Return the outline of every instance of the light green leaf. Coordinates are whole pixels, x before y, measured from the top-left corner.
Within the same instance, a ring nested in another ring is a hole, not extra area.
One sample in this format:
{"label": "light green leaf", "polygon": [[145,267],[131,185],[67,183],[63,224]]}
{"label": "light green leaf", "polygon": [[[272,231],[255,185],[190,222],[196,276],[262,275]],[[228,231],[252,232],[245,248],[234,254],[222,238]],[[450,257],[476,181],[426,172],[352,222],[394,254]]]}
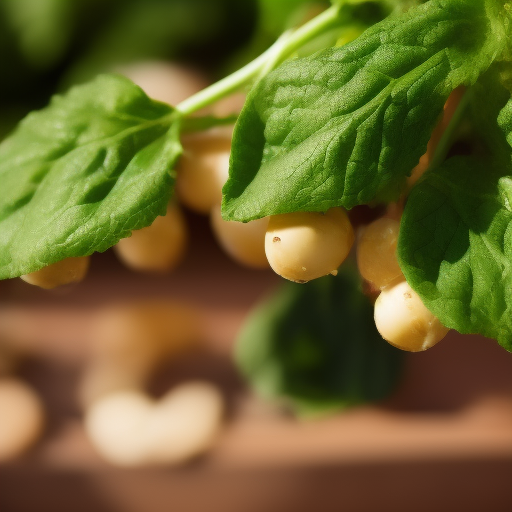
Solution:
{"label": "light green leaf", "polygon": [[345,268],[337,277],[329,276],[302,285],[287,283],[267,302],[254,311],[239,336],[236,347],[236,361],[242,372],[257,392],[265,398],[276,400],[290,405],[302,417],[329,413],[366,401],[383,399],[392,391],[400,375],[402,353],[385,342],[376,330],[373,318],[373,309],[368,299],[362,294],[355,272]]}
{"label": "light green leaf", "polygon": [[420,296],[427,307],[448,327],[463,333],[478,333],[497,340],[507,350],[512,351],[512,176],[503,176],[503,169],[494,167],[486,160],[459,157],[450,159],[442,166],[429,174],[411,192],[401,222],[398,252],[402,270],[408,282]]}
{"label": "light green leaf", "polygon": [[234,134],[230,178],[224,189],[223,213],[226,219],[246,221],[264,216],[295,211],[324,211],[333,206],[351,207],[376,201],[395,199],[401,190],[406,177],[424,152],[432,130],[450,92],[461,84],[471,85],[505,49],[506,41],[505,15],[492,0],[433,0],[374,25],[353,42],[343,47],[325,50],[310,57],[287,62],[266,77],[253,89],[241,114]]}
{"label": "light green leaf", "polygon": [[48,107],[26,117],[14,133],[0,144],[0,279],[23,275],[65,258],[104,251],[133,230],[150,225],[157,216],[165,213],[173,182],[171,170],[182,149],[179,143],[179,121],[172,107],[151,100],[139,88],[124,77],[104,74],[92,82],[72,89],[66,95],[54,97]]}

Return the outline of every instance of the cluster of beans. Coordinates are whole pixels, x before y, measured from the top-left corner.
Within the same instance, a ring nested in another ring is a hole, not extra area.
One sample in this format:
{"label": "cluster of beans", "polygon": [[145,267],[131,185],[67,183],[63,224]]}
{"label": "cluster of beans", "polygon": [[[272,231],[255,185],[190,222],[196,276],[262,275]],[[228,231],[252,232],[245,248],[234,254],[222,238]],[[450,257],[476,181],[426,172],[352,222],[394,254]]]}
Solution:
{"label": "cluster of beans", "polygon": [[428,349],[442,339],[448,331],[430,311],[426,308],[417,294],[406,282],[401,271],[397,260],[396,251],[399,228],[399,222],[395,219],[383,217],[370,224],[361,230],[357,245],[357,257],[358,267],[362,277],[372,284],[374,288],[380,292],[375,303],[375,318],[376,326],[383,338],[399,348],[410,351],[420,351]]}
{"label": "cluster of beans", "polygon": [[[144,272],[169,272],[176,268],[185,255],[188,239],[188,231],[185,218],[181,210],[182,205],[198,213],[210,215],[212,228],[221,246],[235,259],[241,263],[253,267],[268,267],[262,243],[268,219],[245,224],[224,221],[220,216],[221,189],[227,179],[231,144],[232,127],[219,127],[199,133],[184,135],[182,139],[183,153],[178,163],[175,198],[168,206],[166,215],[157,217],[151,226],[133,231],[130,237],[121,240],[114,246],[114,250],[120,260],[131,269]],[[148,62],[118,69],[146,91],[150,97],[174,105],[207,86],[206,80],[196,72],[176,65],[158,62]],[[87,273],[89,266],[89,257],[66,259],[21,277],[28,283],[47,289],[81,281]],[[244,95],[237,95],[220,102],[208,113],[223,116],[238,112],[243,104]]]}
{"label": "cluster of beans", "polygon": [[[375,321],[377,329],[385,340],[401,349],[414,352],[428,349],[444,338],[448,330],[425,306],[418,295],[406,282],[400,268],[396,253],[400,222],[397,213],[401,208],[395,205],[389,208],[390,215],[382,217],[359,229],[356,243],[357,261],[360,274],[378,296],[375,305]],[[352,227],[346,213],[340,208],[333,208],[324,213],[293,213],[270,218],[265,240],[266,255],[271,266],[281,276],[296,282],[303,282],[328,274],[334,274],[351,249],[354,239]],[[434,130],[427,149],[408,181],[408,186],[412,187],[428,167],[443,133],[451,119],[460,100],[463,90],[455,90],[447,101],[442,118]]]}
{"label": "cluster of beans", "polygon": [[[350,252],[356,237],[346,211],[341,208],[332,208],[325,212],[301,212],[278,215],[245,223],[223,221],[220,213],[221,189],[228,175],[232,128],[221,127],[182,137],[183,153],[177,166],[176,199],[169,205],[166,216],[158,217],[149,227],[133,232],[131,236],[120,241],[114,248],[118,256],[127,266],[140,271],[170,271],[181,261],[187,242],[187,229],[180,208],[180,203],[197,212],[210,215],[212,229],[219,243],[230,256],[241,264],[255,268],[270,267],[284,278],[301,283],[329,274],[334,274]],[[425,350],[439,341],[448,332],[425,307],[418,296],[405,282],[396,258],[396,246],[399,224],[397,220],[384,217],[360,230],[357,243],[357,256],[360,273],[380,293],[375,305],[375,321],[380,334],[393,345],[408,351]],[[124,73],[154,98],[175,104],[204,86],[204,82],[198,75],[173,66],[151,63],[124,69]],[[88,258],[70,258],[22,278],[31,283],[47,287],[81,280],[87,271]],[[458,101],[458,91],[447,104],[444,116],[433,135],[427,152],[411,176],[410,186],[427,167],[434,148]],[[225,115],[241,108],[240,97],[214,107],[214,114]]]}
{"label": "cluster of beans", "polygon": [[[215,443],[224,423],[224,397],[217,385],[208,381],[194,379],[182,382],[157,399],[147,393],[146,388],[158,367],[188,352],[201,350],[203,318],[200,311],[188,305],[164,301],[112,305],[94,312],[88,322],[90,327],[89,354],[79,380],[77,398],[82,408],[85,432],[92,446],[101,457],[110,463],[119,466],[175,465],[186,461],[210,449]],[[44,402],[32,386],[15,376],[15,369],[26,355],[37,355],[38,329],[37,323],[20,333],[19,324],[25,320],[21,311],[7,309],[2,311],[0,329],[0,463],[19,457],[34,446],[44,432],[47,414]]]}
{"label": "cluster of beans", "polygon": [[186,461],[206,451],[214,444],[223,424],[224,400],[221,392],[213,383],[195,380],[185,382],[169,391],[159,399],[154,399],[144,389],[159,366],[191,350],[199,350],[202,337],[200,312],[187,305],[157,301],[136,304],[112,306],[97,313],[93,323],[91,355],[79,385],[79,399],[84,410],[85,431],[92,445],[103,458],[114,465],[123,466],[171,465]]}

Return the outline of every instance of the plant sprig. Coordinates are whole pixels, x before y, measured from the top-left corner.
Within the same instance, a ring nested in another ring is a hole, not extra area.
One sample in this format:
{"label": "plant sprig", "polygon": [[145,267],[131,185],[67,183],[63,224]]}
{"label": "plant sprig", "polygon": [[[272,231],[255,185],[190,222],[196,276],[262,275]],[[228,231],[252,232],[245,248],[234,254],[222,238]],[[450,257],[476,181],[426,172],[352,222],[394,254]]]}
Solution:
{"label": "plant sprig", "polygon": [[285,32],[268,50],[239,70],[185,100],[176,106],[176,110],[187,116],[239,90],[256,79],[261,78],[298,49],[339,22],[341,9],[341,4],[331,7],[294,31]]}
{"label": "plant sprig", "polygon": [[[494,337],[506,348],[512,350],[512,326],[508,320],[512,307],[512,287],[509,282],[512,253],[509,223],[512,130],[510,90],[504,85],[510,78],[512,3],[498,0],[433,0],[405,9],[406,2],[387,0],[385,5],[402,7],[342,47],[324,48],[306,57],[294,57],[297,51],[329,32],[350,25],[351,9],[367,4],[361,0],[340,1],[298,29],[285,33],[272,47],[244,67],[174,107],[150,100],[137,86],[122,77],[105,75],[53,98],[48,108],[30,114],[0,146],[0,278],[5,279],[32,272],[62,259],[105,250],[135,230],[149,225],[164,212],[172,192],[175,165],[181,153],[180,134],[234,121],[212,117],[195,118],[190,115],[237,90],[252,87],[234,130],[229,181],[224,188],[223,214],[226,219],[244,221],[287,212],[316,211],[396,200],[403,193],[406,179],[422,155],[448,95],[459,85],[471,86],[469,121],[485,150],[481,154],[445,160],[452,134],[447,131],[430,170],[411,193],[405,211],[399,249],[402,269],[410,285],[444,324],[463,332],[475,332]],[[457,114],[450,131],[461,117]]]}

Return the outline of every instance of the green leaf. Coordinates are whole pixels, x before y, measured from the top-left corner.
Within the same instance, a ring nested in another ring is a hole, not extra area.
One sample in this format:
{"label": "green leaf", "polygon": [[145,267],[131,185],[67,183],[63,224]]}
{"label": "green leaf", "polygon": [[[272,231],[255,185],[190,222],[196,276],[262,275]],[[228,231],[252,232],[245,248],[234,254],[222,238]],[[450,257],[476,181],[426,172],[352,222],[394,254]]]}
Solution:
{"label": "green leaf", "polygon": [[25,118],[14,133],[0,144],[0,280],[32,272],[67,257],[88,255],[96,251],[104,251],[133,230],[150,225],[157,216],[165,213],[173,182],[171,170],[182,149],[179,143],[179,119],[172,107],[150,100],[141,89],[125,78],[113,75],[102,75],[92,82],[72,89],[66,95],[54,97],[48,107]]}
{"label": "green leaf", "polygon": [[407,281],[420,296],[425,304],[440,320],[443,324],[462,333],[478,333],[497,340],[507,350],[512,351],[512,176],[504,176],[502,167],[495,168],[486,160],[457,157],[449,160],[438,169],[430,173],[412,190],[402,218],[398,248],[400,264]]}
{"label": "green leaf", "polygon": [[497,119],[497,123],[505,136],[505,140],[509,146],[509,157],[508,161],[510,165],[512,162],[512,155],[510,149],[512,146],[512,98],[510,98],[505,107],[501,111]]}
{"label": "green leaf", "polygon": [[255,310],[243,328],[236,345],[236,360],[241,371],[261,396],[290,404],[298,415],[308,416],[328,413],[366,401],[383,399],[392,391],[400,374],[402,353],[385,342],[376,330],[373,318],[373,309],[368,299],[362,294],[355,272],[345,269],[336,277],[329,276],[302,285],[287,283],[268,301]]}
{"label": "green leaf", "polygon": [[315,10],[322,10],[328,7],[328,1],[324,0],[258,0],[259,20],[259,25],[258,30],[275,39],[280,36],[283,31],[291,28],[303,22],[308,12],[312,12]]}
{"label": "green leaf", "polygon": [[[378,3],[383,7],[389,12],[396,11],[405,11],[412,7],[422,3],[428,0],[378,0],[377,4]],[[347,3],[352,4],[358,4],[371,3],[367,0],[331,0],[331,4],[339,4],[343,6]]]}
{"label": "green leaf", "polygon": [[511,149],[512,145],[512,101],[511,97],[512,91],[507,88],[508,73],[510,73],[510,63],[496,63],[488,70],[469,91],[469,120],[479,139],[480,145],[483,143],[487,157],[491,158],[494,163],[503,167],[509,167],[512,163]]}
{"label": "green leaf", "polygon": [[450,92],[461,84],[471,85],[504,50],[506,42],[505,16],[491,0],[431,0],[425,4],[388,18],[367,30],[355,41],[341,48],[327,49],[310,57],[288,61],[265,78],[253,89],[241,114],[234,134],[230,177],[224,189],[223,213],[226,219],[246,221],[264,216],[295,211],[324,211],[333,206],[351,207],[376,201],[395,199],[402,189],[406,177],[424,152],[432,130]]}
{"label": "green leaf", "polygon": [[496,339],[508,350],[512,350],[512,279],[511,275],[512,253],[512,99],[503,79],[505,67],[498,63],[481,77],[468,93],[470,100],[469,119],[481,140],[473,140],[474,157],[451,158],[439,168],[426,174],[425,178],[411,191],[402,219],[398,248],[401,267],[407,280],[420,296],[427,307],[447,326],[463,333],[479,333]]}

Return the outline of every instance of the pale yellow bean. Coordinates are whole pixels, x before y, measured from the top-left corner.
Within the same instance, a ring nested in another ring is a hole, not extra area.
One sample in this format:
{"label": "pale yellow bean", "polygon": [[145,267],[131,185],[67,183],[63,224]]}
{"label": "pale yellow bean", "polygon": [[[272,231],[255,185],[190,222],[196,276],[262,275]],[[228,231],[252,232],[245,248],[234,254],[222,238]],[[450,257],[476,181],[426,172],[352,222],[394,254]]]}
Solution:
{"label": "pale yellow bean", "polygon": [[0,461],[10,460],[21,455],[33,445],[41,435],[44,424],[44,410],[41,400],[33,390],[25,383],[17,379],[7,378],[0,380]]}
{"label": "pale yellow bean", "polygon": [[55,263],[49,265],[37,271],[21,276],[22,280],[30,284],[46,289],[52,289],[59,286],[78,282],[82,281],[85,277],[89,268],[90,258],[86,256],[84,257],[77,257],[67,258]]}
{"label": "pale yellow bean", "polygon": [[375,303],[375,320],[376,326],[383,338],[393,345],[403,350],[414,352],[426,350],[440,341],[448,333],[449,329],[443,326],[440,322],[425,306],[416,292],[410,287],[405,280],[383,289]]}
{"label": "pale yellow bean", "polygon": [[271,267],[276,273],[289,280],[302,283],[331,273],[335,274],[338,268],[350,252],[354,239],[354,233],[346,212],[341,208],[333,208],[325,213],[307,212],[301,212],[271,216],[265,238],[265,251]]}
{"label": "pale yellow bean", "polygon": [[216,205],[211,212],[210,219],[213,232],[218,242],[224,250],[232,259],[241,264],[253,268],[268,268],[269,264],[265,252],[265,236],[268,225],[268,217],[245,223],[222,220],[220,205]]}

